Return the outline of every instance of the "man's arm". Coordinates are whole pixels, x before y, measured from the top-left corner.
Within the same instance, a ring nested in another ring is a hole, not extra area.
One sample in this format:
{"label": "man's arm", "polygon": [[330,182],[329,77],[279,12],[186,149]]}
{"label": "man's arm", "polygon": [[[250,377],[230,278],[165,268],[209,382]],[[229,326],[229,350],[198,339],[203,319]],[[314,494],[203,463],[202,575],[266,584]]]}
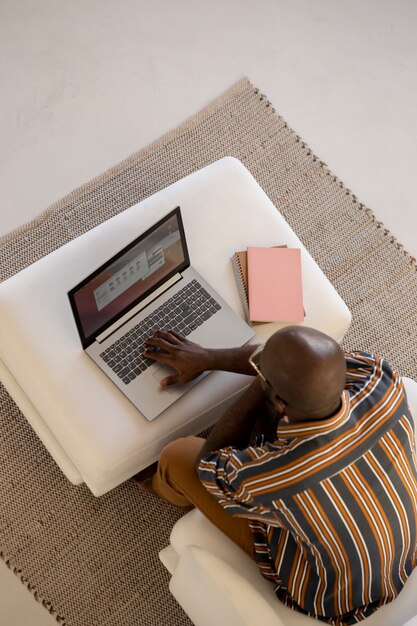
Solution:
{"label": "man's arm", "polygon": [[258,416],[259,409],[263,404],[265,396],[258,376],[243,394],[224,414],[215,425],[209,435],[197,459],[196,464],[198,466],[200,460],[205,454],[225,447],[230,446],[242,449],[247,447],[251,433]]}
{"label": "man's arm", "polygon": [[[248,362],[249,357],[257,346],[247,344],[243,346],[230,349],[208,349],[188,340],[182,335],[174,331],[156,331],[154,335],[144,342],[151,348],[145,349],[144,356],[173,367],[178,373],[161,380],[161,385],[182,384],[192,380],[207,370],[220,370],[251,375],[256,374]],[[162,352],[152,352],[155,347],[164,351]]]}

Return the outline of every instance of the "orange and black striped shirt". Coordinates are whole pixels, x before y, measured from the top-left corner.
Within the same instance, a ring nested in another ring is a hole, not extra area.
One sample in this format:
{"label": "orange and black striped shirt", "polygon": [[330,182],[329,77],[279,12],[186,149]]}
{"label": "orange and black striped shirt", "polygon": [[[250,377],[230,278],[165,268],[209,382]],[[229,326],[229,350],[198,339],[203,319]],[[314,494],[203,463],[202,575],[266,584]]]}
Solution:
{"label": "orange and black striped shirt", "polygon": [[199,476],[205,487],[231,515],[248,518],[253,535],[256,559],[263,575],[275,583],[277,596],[288,606],[335,626],[354,624],[367,617],[380,606],[396,597],[416,564],[417,518],[417,476],[413,421],[408,408],[401,379],[384,359],[366,353],[346,353],[347,375],[340,411],[329,419],[298,423],[278,422],[276,441],[240,450],[229,447],[204,456],[199,465]]}

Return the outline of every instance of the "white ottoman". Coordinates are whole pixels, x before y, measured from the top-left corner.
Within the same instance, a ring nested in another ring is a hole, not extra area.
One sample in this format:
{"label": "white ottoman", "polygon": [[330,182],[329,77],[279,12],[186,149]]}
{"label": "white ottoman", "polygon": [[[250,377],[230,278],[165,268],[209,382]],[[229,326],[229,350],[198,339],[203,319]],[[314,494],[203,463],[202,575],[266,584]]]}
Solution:
{"label": "white ottoman", "polygon": [[[66,292],[141,232],[177,205],[181,206],[192,264],[218,291],[232,307],[243,315],[230,260],[233,253],[250,245],[269,246],[280,244],[302,248],[303,288],[306,314],[305,323],[340,340],[349,326],[351,317],[347,307],[285,221],[244,166],[235,158],[224,158],[157,193],[53,252],[0,285],[0,378],[65,475],[74,483],[85,482],[95,495],[102,495],[156,460],[163,446],[177,437],[198,433],[213,423],[248,383],[248,377],[214,371],[152,422],[148,422],[82,351]],[[256,327],[257,340],[264,341],[282,324],[265,324]]]}

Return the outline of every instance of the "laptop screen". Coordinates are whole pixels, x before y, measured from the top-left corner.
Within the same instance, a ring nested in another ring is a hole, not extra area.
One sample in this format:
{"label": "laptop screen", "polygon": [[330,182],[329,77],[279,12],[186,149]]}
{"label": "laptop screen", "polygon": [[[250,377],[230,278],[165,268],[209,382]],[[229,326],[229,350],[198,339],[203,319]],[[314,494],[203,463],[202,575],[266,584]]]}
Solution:
{"label": "laptop screen", "polygon": [[182,221],[179,207],[177,207],[71,290],[68,294],[82,343],[84,348],[91,344],[97,336],[175,274],[189,266],[189,260]]}

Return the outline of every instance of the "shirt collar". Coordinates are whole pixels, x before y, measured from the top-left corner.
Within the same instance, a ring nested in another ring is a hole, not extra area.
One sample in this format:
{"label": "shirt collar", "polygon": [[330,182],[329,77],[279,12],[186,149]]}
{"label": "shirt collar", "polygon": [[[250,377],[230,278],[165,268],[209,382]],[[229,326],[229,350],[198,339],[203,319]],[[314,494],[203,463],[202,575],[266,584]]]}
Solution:
{"label": "shirt collar", "polygon": [[277,439],[281,441],[299,437],[309,437],[327,434],[343,425],[347,420],[349,416],[349,396],[346,390],[342,392],[341,399],[341,406],[337,413],[327,419],[293,422],[287,422],[283,420],[279,421],[277,429]]}

